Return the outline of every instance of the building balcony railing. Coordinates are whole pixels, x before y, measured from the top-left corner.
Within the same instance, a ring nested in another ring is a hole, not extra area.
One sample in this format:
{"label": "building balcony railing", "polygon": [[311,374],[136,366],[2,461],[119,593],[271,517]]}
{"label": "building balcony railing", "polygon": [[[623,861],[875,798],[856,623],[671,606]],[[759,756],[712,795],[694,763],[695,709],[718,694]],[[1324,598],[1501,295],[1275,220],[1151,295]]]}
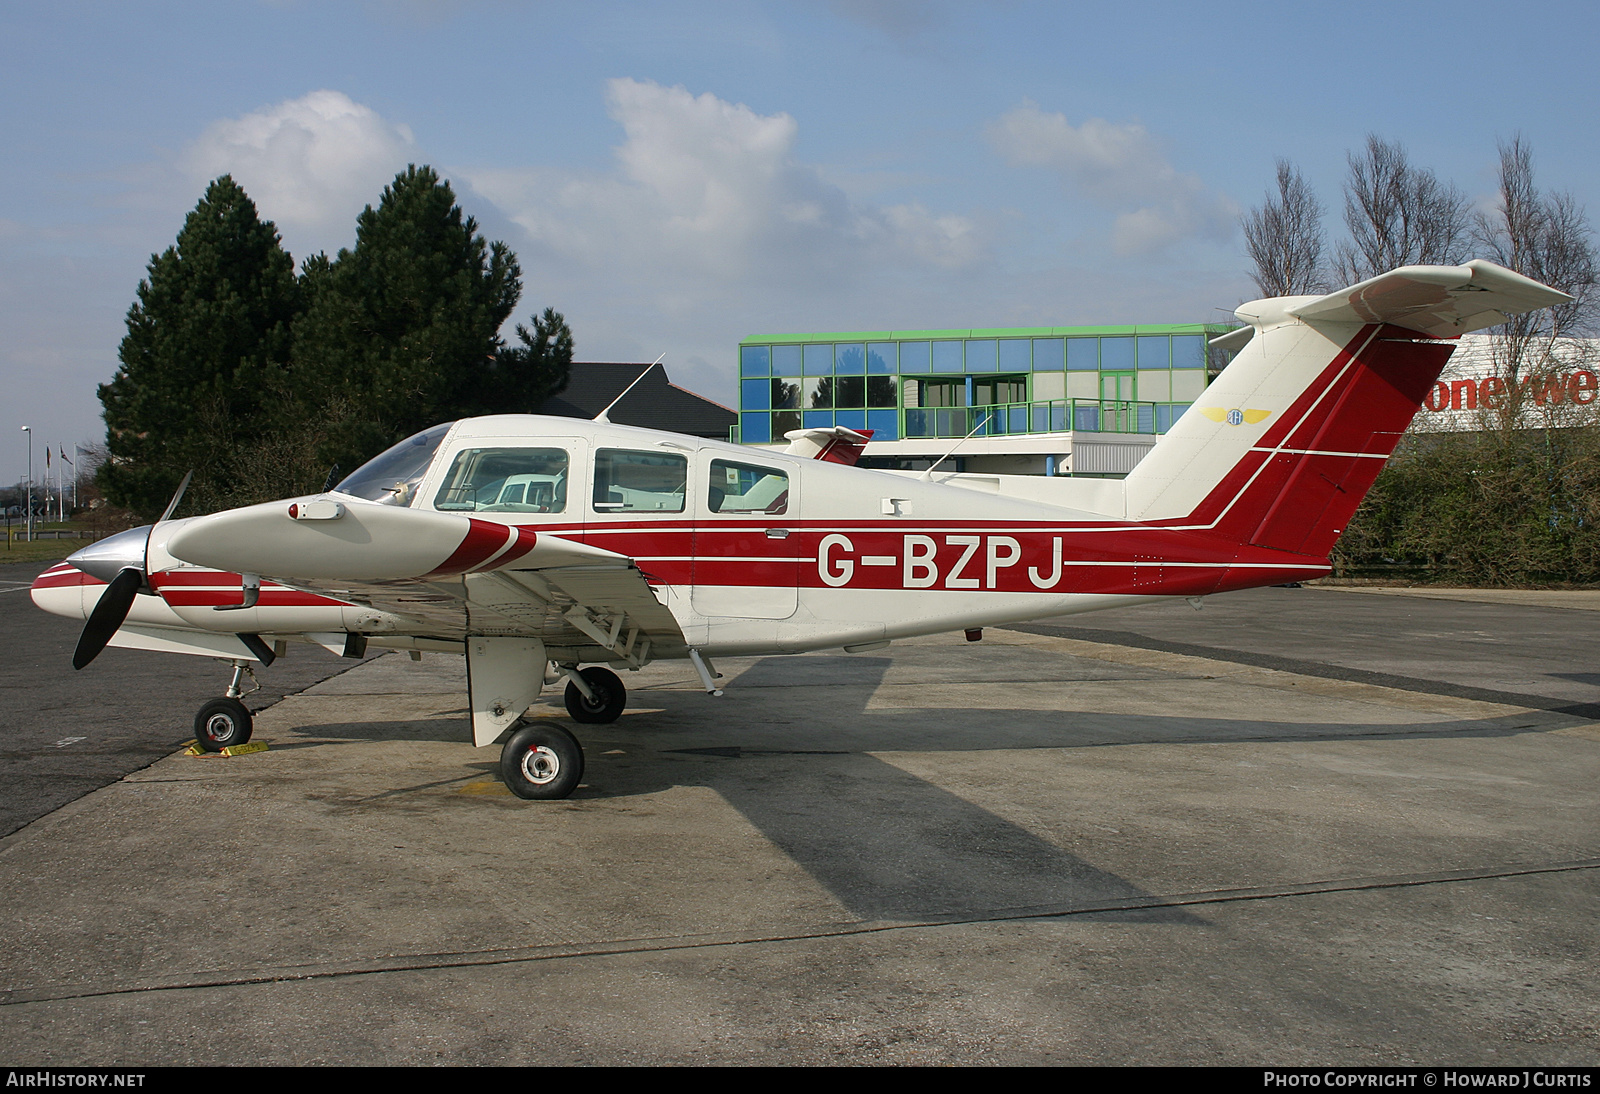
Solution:
{"label": "building balcony railing", "polygon": [[1151,434],[1158,432],[1158,424],[1157,404],[1153,402],[1073,399],[955,408],[907,408],[904,412],[904,438],[992,436],[1070,431]]}
{"label": "building balcony railing", "polygon": [[[962,438],[968,436],[990,437],[1074,431],[1081,432],[1155,435],[1167,432],[1189,404],[1118,400],[1068,399],[966,407],[938,407],[904,408],[898,413],[900,427],[897,436],[885,435],[885,439]],[[737,424],[730,428],[729,441],[741,443],[741,430]]]}

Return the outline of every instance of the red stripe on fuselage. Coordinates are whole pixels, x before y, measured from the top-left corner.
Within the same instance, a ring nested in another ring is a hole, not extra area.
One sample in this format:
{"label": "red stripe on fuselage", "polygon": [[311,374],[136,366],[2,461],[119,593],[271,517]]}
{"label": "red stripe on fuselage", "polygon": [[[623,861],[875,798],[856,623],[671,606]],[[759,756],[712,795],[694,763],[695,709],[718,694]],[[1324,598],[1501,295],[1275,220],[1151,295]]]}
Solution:
{"label": "red stripe on fuselage", "polygon": [[38,576],[31,584],[31,588],[36,589],[78,587],[89,585],[104,585],[105,583],[73,567],[57,567],[46,571]]}

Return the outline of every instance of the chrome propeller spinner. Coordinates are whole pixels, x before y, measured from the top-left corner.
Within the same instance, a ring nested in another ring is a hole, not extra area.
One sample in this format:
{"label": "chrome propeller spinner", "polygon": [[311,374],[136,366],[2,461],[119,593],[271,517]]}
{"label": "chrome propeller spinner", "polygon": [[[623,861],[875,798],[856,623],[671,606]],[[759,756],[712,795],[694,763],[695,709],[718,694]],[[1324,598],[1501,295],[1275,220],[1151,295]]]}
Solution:
{"label": "chrome propeller spinner", "polygon": [[193,475],[191,470],[184,478],[157,524],[131,529],[100,540],[70,555],[65,561],[81,571],[108,584],[87,620],[73,655],[74,669],[82,669],[97,657],[126,619],[139,591],[149,592],[147,565],[148,544],[155,527],[169,518],[181,499]]}

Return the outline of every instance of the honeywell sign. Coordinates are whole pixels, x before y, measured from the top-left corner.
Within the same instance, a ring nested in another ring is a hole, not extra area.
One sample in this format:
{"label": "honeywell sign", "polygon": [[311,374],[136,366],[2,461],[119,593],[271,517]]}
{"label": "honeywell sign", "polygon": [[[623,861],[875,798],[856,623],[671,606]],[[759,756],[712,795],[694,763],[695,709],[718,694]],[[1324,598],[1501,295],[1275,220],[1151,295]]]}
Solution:
{"label": "honeywell sign", "polygon": [[1563,339],[1548,358],[1513,382],[1496,373],[1492,339],[1464,337],[1441,378],[1427,395],[1410,428],[1416,433],[1480,429],[1486,411],[1499,410],[1518,401],[1529,426],[1549,424],[1553,420],[1568,425],[1600,417],[1600,406],[1588,408],[1600,401],[1600,345],[1588,339]]}

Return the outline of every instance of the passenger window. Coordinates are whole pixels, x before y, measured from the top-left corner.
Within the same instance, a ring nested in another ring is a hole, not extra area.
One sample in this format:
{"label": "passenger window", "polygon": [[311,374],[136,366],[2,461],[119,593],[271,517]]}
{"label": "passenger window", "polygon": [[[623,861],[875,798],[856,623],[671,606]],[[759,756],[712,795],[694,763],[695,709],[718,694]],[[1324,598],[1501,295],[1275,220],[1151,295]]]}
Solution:
{"label": "passenger window", "polygon": [[464,450],[456,455],[434,503],[435,509],[445,511],[532,513],[563,513],[566,505],[569,467],[569,456],[565,450],[552,448],[486,448]]}
{"label": "passenger window", "polygon": [[710,477],[707,495],[707,507],[712,513],[731,514],[782,514],[786,512],[788,496],[788,476],[782,472],[770,468],[714,459],[710,466]]}
{"label": "passenger window", "polygon": [[593,504],[594,511],[602,513],[627,512],[684,512],[688,458],[674,454],[601,449],[596,453]]}

